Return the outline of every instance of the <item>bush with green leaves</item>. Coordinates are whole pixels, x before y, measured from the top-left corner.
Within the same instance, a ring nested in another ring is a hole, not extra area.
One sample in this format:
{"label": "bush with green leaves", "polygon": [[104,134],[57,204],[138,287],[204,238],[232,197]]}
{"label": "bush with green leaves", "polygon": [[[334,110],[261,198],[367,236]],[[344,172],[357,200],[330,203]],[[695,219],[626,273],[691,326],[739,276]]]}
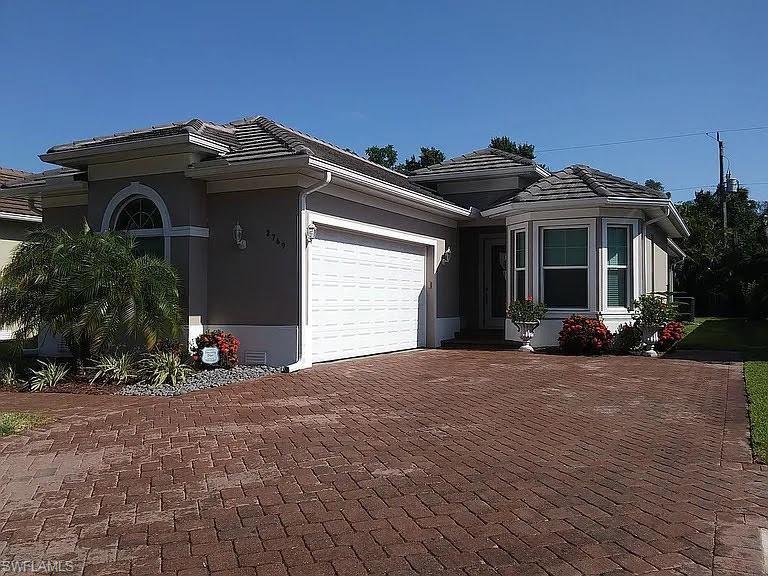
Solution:
{"label": "bush with green leaves", "polygon": [[19,387],[21,383],[21,380],[17,372],[15,365],[11,363],[0,365],[0,388],[6,388],[15,389]]}
{"label": "bush with green leaves", "polygon": [[127,352],[104,355],[97,361],[93,367],[93,376],[91,380],[91,385],[99,380],[122,385],[136,378],[137,374],[135,370],[135,359],[132,354]]}
{"label": "bush with green leaves", "polygon": [[628,354],[640,348],[642,343],[643,336],[642,331],[635,323],[627,323],[619,326],[617,331],[614,335],[611,348],[614,353],[619,354]]}
{"label": "bush with green leaves", "polygon": [[179,296],[176,271],[168,262],[154,256],[136,254],[134,241],[130,237],[110,232],[95,234],[87,226],[79,232],[46,229],[32,232],[14,251],[11,260],[0,274],[0,315],[4,324],[15,326],[15,338],[26,338],[49,330],[62,337],[77,363],[78,371],[82,371],[87,360],[113,348],[126,341],[143,341],[149,350],[160,338],[177,336],[180,330]]}
{"label": "bush with green leaves", "polygon": [[40,367],[36,369],[30,369],[31,375],[29,382],[31,391],[40,391],[55,386],[63,381],[69,372],[69,367],[63,364],[58,363],[54,361],[48,361],[38,360]]}
{"label": "bush with green leaves", "polygon": [[140,371],[144,381],[147,381],[156,386],[160,386],[169,383],[175,386],[179,383],[184,383],[192,370],[179,355],[168,351],[161,351],[147,354],[140,363]]}
{"label": "bush with green leaves", "polygon": [[666,297],[656,294],[646,294],[639,297],[634,303],[633,318],[640,329],[649,332],[656,332],[676,317],[676,307],[668,301]]}

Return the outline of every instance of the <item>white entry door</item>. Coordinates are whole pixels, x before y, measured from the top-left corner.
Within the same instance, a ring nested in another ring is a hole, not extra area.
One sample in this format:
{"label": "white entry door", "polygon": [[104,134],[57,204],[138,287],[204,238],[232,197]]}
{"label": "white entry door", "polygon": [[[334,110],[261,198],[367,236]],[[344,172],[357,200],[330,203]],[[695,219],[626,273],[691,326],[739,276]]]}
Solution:
{"label": "white entry door", "polygon": [[316,362],[426,346],[426,317],[427,297],[425,288],[426,268],[426,246],[404,243],[378,237],[320,227],[311,245],[311,284],[309,321],[312,333],[312,360]]}

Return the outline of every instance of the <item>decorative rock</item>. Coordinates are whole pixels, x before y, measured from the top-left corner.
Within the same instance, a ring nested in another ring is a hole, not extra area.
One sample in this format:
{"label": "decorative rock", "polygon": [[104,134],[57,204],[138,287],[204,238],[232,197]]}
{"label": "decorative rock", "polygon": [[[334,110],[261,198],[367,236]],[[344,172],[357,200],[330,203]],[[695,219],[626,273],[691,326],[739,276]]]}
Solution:
{"label": "decorative rock", "polygon": [[280,372],[279,368],[273,368],[268,366],[260,365],[258,366],[236,366],[230,369],[222,368],[196,371],[189,376],[185,382],[181,382],[174,386],[169,382],[159,386],[149,382],[139,382],[127,385],[120,390],[117,394],[131,395],[175,396],[198,390],[202,390],[238,382],[258,379],[268,375]]}

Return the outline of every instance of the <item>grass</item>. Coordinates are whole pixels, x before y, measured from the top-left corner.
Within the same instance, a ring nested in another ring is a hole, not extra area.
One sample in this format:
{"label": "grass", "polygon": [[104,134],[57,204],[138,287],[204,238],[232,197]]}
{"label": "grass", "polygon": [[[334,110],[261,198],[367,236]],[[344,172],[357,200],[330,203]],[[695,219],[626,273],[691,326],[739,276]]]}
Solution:
{"label": "grass", "polygon": [[749,404],[752,443],[754,452],[761,461],[768,462],[768,321],[727,318],[701,318],[686,326],[686,337],[678,344],[681,349],[719,350],[735,351],[741,353],[745,362],[744,370]]}
{"label": "grass", "polygon": [[7,436],[13,434],[17,434],[24,431],[50,422],[50,418],[41,414],[18,412],[0,412],[0,437]]}

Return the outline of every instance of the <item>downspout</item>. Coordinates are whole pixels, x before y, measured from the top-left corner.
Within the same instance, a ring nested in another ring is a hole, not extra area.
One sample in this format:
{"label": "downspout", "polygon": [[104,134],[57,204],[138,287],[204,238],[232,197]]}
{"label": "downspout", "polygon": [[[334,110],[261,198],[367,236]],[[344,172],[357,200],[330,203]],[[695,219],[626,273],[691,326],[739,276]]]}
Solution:
{"label": "downspout", "polygon": [[285,367],[283,371],[292,372],[307,367],[307,361],[304,357],[304,339],[308,322],[308,305],[306,301],[307,291],[307,279],[305,278],[307,266],[307,241],[306,200],[307,196],[324,188],[331,182],[332,176],[331,171],[326,171],[325,178],[312,187],[302,190],[298,198],[298,235],[297,250],[299,295],[298,300],[298,313],[299,320],[297,337],[298,351],[296,362]]}

